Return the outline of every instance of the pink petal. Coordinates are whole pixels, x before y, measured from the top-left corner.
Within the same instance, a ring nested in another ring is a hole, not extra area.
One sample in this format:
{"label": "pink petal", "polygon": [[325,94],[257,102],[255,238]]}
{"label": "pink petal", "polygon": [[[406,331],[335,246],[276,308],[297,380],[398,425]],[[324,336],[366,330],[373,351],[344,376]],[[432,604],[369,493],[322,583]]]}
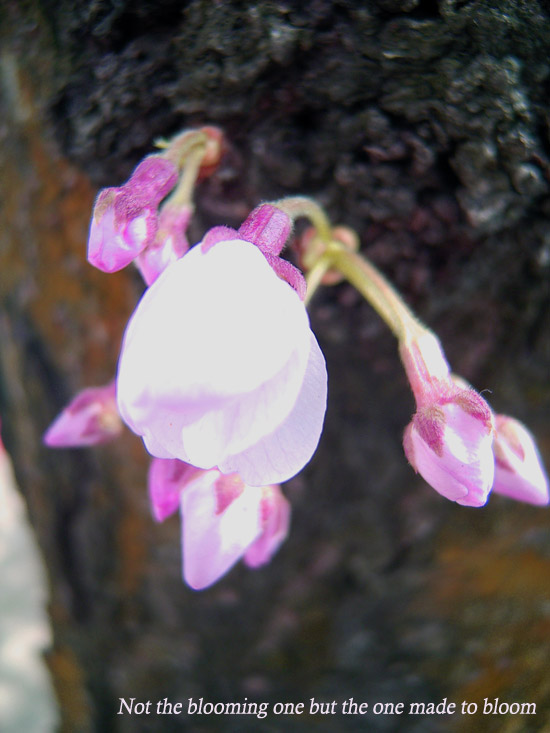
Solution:
{"label": "pink petal", "polygon": [[227,572],[242,556],[245,551],[262,533],[262,526],[260,508],[262,497],[262,489],[242,485],[242,492],[220,512],[216,484],[220,477],[219,471],[213,470],[201,474],[198,478],[190,483],[181,495],[183,562],[184,579],[195,590],[203,589],[213,584]]}
{"label": "pink petal", "polygon": [[493,482],[494,472],[494,461],[492,451],[493,434],[487,428],[484,422],[464,411],[461,406],[454,404],[447,404],[442,407],[445,423],[443,433],[441,454],[436,453],[421,436],[416,427],[414,418],[406,434],[406,445],[407,455],[412,465],[434,489],[447,498],[466,506],[481,506],[486,503]]}
{"label": "pink petal", "polygon": [[[273,431],[293,408],[298,396],[302,381],[302,355],[295,352],[281,371],[267,382],[250,393],[237,395],[233,400],[225,400],[219,408],[206,410],[203,416],[190,425],[181,427],[180,437],[188,455],[192,456],[194,464],[203,468],[208,468],[225,461],[225,457],[249,448],[254,442]],[[224,472],[234,473],[233,469]],[[257,485],[265,483],[261,481]]]}
{"label": "pink petal", "polygon": [[140,271],[147,285],[151,285],[169,264],[181,258],[189,249],[188,241],[185,233],[192,213],[189,207],[176,208],[166,205],[161,209],[158,221],[158,230],[154,242],[146,247],[135,259],[135,264]]}
{"label": "pink petal", "polygon": [[495,419],[496,427],[496,434],[494,446],[495,460],[495,474],[493,491],[513,499],[537,505],[546,505],[550,502],[548,481],[534,437],[519,421],[502,415],[497,415]]}
{"label": "pink petal", "polygon": [[154,458],[151,462],[148,475],[148,487],[152,513],[157,522],[162,522],[179,508],[180,502],[180,493],[185,487],[196,475],[199,470],[192,466],[176,459],[167,459]]}
{"label": "pink petal", "polygon": [[243,559],[248,566],[254,568],[259,567],[269,562],[287,536],[289,532],[291,507],[288,501],[282,493],[278,485],[264,487],[260,508],[262,519],[263,531],[259,538],[247,549]]}
{"label": "pink petal", "polygon": [[53,447],[78,447],[94,445],[109,441],[117,437],[123,428],[116,405],[115,396],[115,384],[113,382],[106,386],[87,388],[80,392],[59,415],[46,432],[43,439],[46,445]]}
{"label": "pink petal", "polygon": [[[118,217],[116,204],[121,202],[115,202],[103,208],[104,201],[101,197],[107,192],[103,191],[98,199],[90,227],[88,242],[88,261],[100,270],[110,273],[115,272],[130,264],[155,236],[157,225],[156,212],[150,208],[144,208],[137,211],[130,219],[130,215]],[[117,193],[118,198],[124,197],[124,193]]]}

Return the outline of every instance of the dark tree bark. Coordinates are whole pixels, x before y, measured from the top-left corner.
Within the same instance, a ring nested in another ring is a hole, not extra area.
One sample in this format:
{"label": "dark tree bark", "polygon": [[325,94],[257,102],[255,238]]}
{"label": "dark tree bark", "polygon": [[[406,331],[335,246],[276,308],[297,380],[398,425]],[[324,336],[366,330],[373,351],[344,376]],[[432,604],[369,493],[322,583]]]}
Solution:
{"label": "dark tree bark", "polygon": [[[270,566],[254,573],[240,566],[208,592],[194,593],[181,582],[178,521],[156,526],[149,517],[145,487],[147,459],[139,440],[129,434],[109,446],[88,451],[49,451],[40,444],[43,430],[79,388],[106,382],[114,372],[121,334],[142,286],[134,272],[103,276],[85,263],[85,243],[93,196],[99,186],[120,184],[157,138],[204,122],[222,126],[231,146],[218,173],[198,188],[196,237],[213,224],[238,225],[255,204],[289,194],[311,194],[326,206],[333,220],[357,228],[364,249],[440,336],[454,369],[489,395],[493,408],[528,422],[547,458],[550,445],[549,177],[550,10],[546,2],[429,0],[274,2],[67,2],[4,0],[0,7],[1,80],[0,407],[3,431],[49,570],[55,646],[49,659],[67,731],[224,730],[236,730],[232,717],[116,716],[120,698],[181,701],[202,697],[208,700],[333,701],[395,702],[493,699],[537,702],[537,716],[520,720],[524,732],[550,727],[548,599],[550,545],[547,512],[495,497],[481,510],[466,509],[444,501],[413,473],[402,453],[401,434],[414,408],[391,336],[368,306],[345,284],[318,294],[310,312],[327,360],[331,390],[326,426],[316,458],[285,490],[293,505],[292,534]],[[471,730],[471,716],[442,719],[369,715],[368,719],[338,716],[338,730]],[[266,718],[265,730],[334,730],[334,720]],[[503,717],[474,718],[478,730],[501,731]],[[239,718],[239,730],[259,730],[257,718]]]}

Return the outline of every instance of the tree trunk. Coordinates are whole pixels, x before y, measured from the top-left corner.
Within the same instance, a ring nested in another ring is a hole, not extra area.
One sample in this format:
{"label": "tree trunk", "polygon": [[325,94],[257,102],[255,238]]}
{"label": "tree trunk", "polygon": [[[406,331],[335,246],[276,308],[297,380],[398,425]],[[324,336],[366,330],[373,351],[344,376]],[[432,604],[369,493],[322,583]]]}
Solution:
{"label": "tree trunk", "polygon": [[[222,127],[230,146],[218,173],[198,187],[195,241],[212,224],[238,225],[258,202],[292,194],[311,194],[326,206],[333,221],[355,227],[366,252],[440,336],[454,370],[487,394],[495,412],[515,415],[529,425],[547,459],[550,445],[549,177],[550,10],[544,1],[409,0],[224,3],[173,0],[106,3],[5,1],[0,8],[0,168],[0,409],[4,437],[48,567],[54,644],[49,660],[66,731],[162,731],[178,725],[195,730],[335,730],[471,730],[502,731],[510,716],[461,715],[420,717],[407,712],[412,701],[467,701],[536,702],[537,716],[517,716],[523,732],[550,727],[548,600],[550,543],[547,512],[495,496],[477,511],[446,502],[415,475],[403,456],[401,434],[414,408],[392,338],[374,312],[345,284],[317,293],[311,308],[311,321],[327,359],[330,397],[324,434],[313,462],[284,488],[293,506],[291,535],[270,565],[255,572],[239,566],[210,590],[194,593],[181,581],[179,525],[175,518],[157,526],[150,517],[146,493],[147,457],[140,440],[128,432],[113,444],[90,450],[49,450],[40,443],[44,430],[77,390],[112,379],[124,326],[143,287],[133,270],[106,276],[85,263],[85,247],[91,207],[98,187],[122,183],[156,138],[208,122]],[[187,715],[188,698],[216,702],[260,700],[271,704],[268,718]],[[181,716],[119,714],[121,700],[183,702]],[[349,698],[370,704],[365,716],[309,716],[310,700],[341,703]],[[305,702],[303,716],[274,715],[276,702]],[[405,715],[374,715],[374,703],[405,703]]]}

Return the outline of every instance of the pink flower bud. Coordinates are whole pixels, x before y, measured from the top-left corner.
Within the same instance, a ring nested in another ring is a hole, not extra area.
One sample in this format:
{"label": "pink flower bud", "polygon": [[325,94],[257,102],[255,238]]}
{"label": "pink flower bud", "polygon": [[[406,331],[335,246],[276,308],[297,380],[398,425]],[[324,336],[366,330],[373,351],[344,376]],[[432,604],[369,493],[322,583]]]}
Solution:
{"label": "pink flower bud", "polygon": [[517,500],[537,505],[545,505],[549,503],[549,495],[548,480],[532,434],[518,421],[512,418],[501,415],[495,415],[495,422],[496,433],[493,447],[495,459],[495,474],[493,491]]}
{"label": "pink flower bud", "polygon": [[199,244],[170,266],[144,294],[128,324],[120,356],[117,381],[117,398],[121,416],[133,431],[142,436],[149,453],[160,458],[176,458],[204,469],[219,468],[222,473],[239,473],[247,484],[258,486],[284,481],[296,474],[310,459],[320,438],[326,403],[326,371],[323,357],[311,331],[305,308],[293,289],[277,277],[256,245],[236,239],[218,242],[205,252]]}
{"label": "pink flower bud", "polygon": [[122,187],[105,189],[100,192],[96,201],[91,223],[88,242],[88,259],[91,264],[106,272],[114,272],[121,269],[133,261],[142,250],[153,241],[157,230],[157,210],[160,203],[175,185],[178,179],[177,167],[167,159],[157,155],[153,155],[144,159],[137,167],[129,180]]}
{"label": "pink flower bud", "polygon": [[454,396],[443,395],[438,403],[422,408],[415,414],[404,435],[404,449],[409,463],[434,489],[447,498],[465,506],[481,506],[486,503],[493,482],[494,462],[492,451],[493,434],[491,413],[484,400],[475,391],[471,390]]}
{"label": "pink flower bud", "polygon": [[44,443],[50,447],[83,447],[107,442],[117,437],[122,429],[122,425],[117,408],[115,398],[115,384],[113,382],[106,386],[87,388],[80,392],[61,413],[47,430],[44,436]]}
{"label": "pink flower bud", "polygon": [[191,207],[173,207],[167,204],[161,208],[158,220],[158,230],[153,242],[147,246],[135,259],[135,264],[140,271],[147,285],[151,285],[164,270],[170,264],[183,256],[189,249],[188,241],[185,233],[191,217],[192,211]]}
{"label": "pink flower bud", "polygon": [[180,495],[182,520],[183,571],[185,581],[194,589],[203,589],[213,584],[225,574],[247,551],[251,553],[252,565],[265,563],[276,550],[286,535],[288,523],[288,511],[286,501],[279,492],[279,487],[271,486],[260,488],[246,485],[238,475],[223,475],[217,470],[199,472],[187,485]]}
{"label": "pink flower bud", "polygon": [[467,506],[481,506],[485,504],[493,482],[494,472],[494,460],[492,450],[494,432],[492,412],[484,399],[472,389],[458,386],[453,380],[438,340],[427,331],[420,338],[401,346],[401,354],[417,403],[417,411],[404,434],[404,450],[410,464],[434,489],[447,498]]}

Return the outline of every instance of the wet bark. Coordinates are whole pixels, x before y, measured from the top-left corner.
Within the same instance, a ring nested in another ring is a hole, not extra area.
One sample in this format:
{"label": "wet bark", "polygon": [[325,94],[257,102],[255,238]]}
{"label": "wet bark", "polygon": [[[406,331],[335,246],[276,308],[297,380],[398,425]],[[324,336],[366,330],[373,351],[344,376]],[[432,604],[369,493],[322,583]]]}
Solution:
{"label": "wet bark", "polygon": [[[255,572],[239,567],[207,593],[194,593],[181,584],[178,520],[157,527],[149,517],[145,487],[147,460],[139,440],[128,434],[109,446],[87,451],[49,451],[40,444],[43,431],[78,388],[107,382],[114,373],[121,333],[142,286],[135,272],[106,276],[85,264],[85,242],[91,206],[98,186],[120,184],[157,138],[205,122],[223,127],[230,147],[218,174],[199,186],[194,236],[213,224],[238,225],[256,203],[289,194],[311,194],[326,206],[332,220],[357,228],[364,250],[396,284],[426,321],[438,331],[454,369],[488,395],[495,410],[527,421],[549,457],[549,166],[550,10],[546,2],[429,0],[274,2],[31,2],[5,2],[0,6],[0,137],[0,407],[4,436],[48,566],[55,644],[49,659],[67,731],[166,730],[167,724],[234,731],[232,717],[197,719],[117,716],[119,698],[230,701],[247,697],[270,701],[427,701],[495,698],[537,702],[537,721],[521,720],[525,732],[550,724],[550,697],[546,686],[549,564],[548,513],[493,496],[486,508],[471,511],[446,502],[415,476],[402,455],[401,434],[414,409],[392,339],[376,316],[345,284],[316,295],[311,320],[327,358],[331,394],[324,436],[313,462],[285,488],[293,506],[292,535],[269,567]],[[442,720],[368,717],[371,730],[470,730],[470,716]],[[333,730],[334,720],[292,719],[294,730]],[[366,720],[337,716],[341,730],[361,730]],[[485,731],[501,730],[501,717],[475,722]],[[258,730],[258,720],[242,718],[241,730]],[[279,720],[268,717],[265,729],[278,730]]]}

